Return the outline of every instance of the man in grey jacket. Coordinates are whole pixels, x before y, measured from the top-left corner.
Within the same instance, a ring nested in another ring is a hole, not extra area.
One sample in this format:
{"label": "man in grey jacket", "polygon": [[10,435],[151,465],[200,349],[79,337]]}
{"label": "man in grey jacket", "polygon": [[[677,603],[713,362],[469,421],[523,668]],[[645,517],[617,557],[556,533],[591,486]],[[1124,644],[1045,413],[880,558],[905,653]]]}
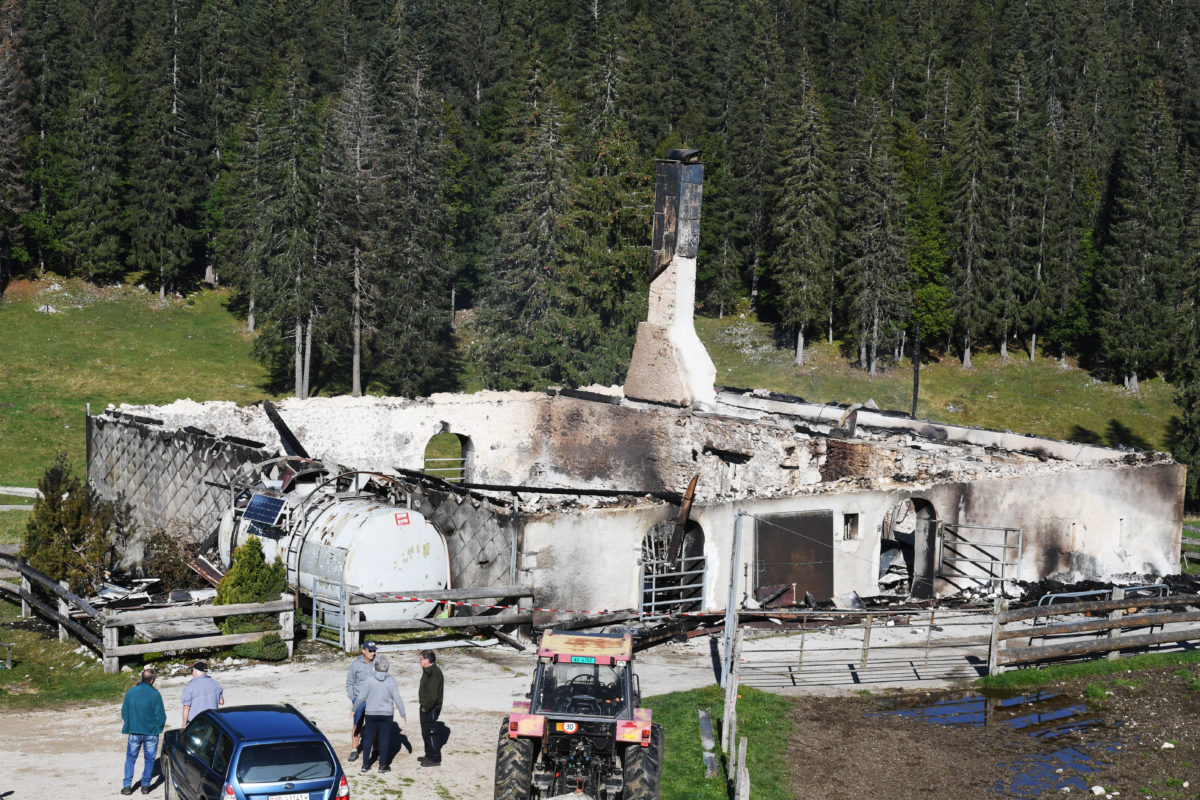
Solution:
{"label": "man in grey jacket", "polygon": [[363,707],[365,720],[362,734],[363,756],[362,772],[368,772],[375,761],[379,761],[379,773],[390,772],[390,744],[393,705],[400,712],[402,729],[406,724],[405,708],[394,678],[388,674],[389,664],[386,656],[380,655],[374,658],[374,669],[368,676],[360,692],[358,701]]}
{"label": "man in grey jacket", "polygon": [[363,727],[363,715],[362,708],[358,701],[368,675],[372,669],[371,663],[375,656],[378,647],[375,642],[368,640],[362,644],[362,654],[354,659],[348,671],[346,681],[346,689],[352,708],[352,749],[348,757],[348,761],[353,762],[361,755],[361,735]]}

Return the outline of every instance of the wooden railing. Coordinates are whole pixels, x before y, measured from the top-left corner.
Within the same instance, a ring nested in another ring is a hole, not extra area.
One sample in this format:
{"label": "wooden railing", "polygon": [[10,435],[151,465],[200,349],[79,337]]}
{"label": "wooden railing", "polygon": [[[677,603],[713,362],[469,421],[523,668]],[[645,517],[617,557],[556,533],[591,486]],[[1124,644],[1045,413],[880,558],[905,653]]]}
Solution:
{"label": "wooden railing", "polygon": [[[1122,651],[1200,640],[1200,627],[1183,625],[1200,621],[1200,595],[1179,595],[1160,597],[1124,597],[1124,591],[1119,587],[1112,589],[1113,599],[1032,607],[1009,610],[1006,601],[998,599],[996,603],[989,652],[988,674],[998,674],[1006,666],[1075,657],[1103,655],[1113,659]],[[1028,624],[1042,617],[1059,617],[1089,615],[1077,621],[1049,622],[1043,625]],[[1128,636],[1124,631],[1138,628],[1161,629],[1157,632]],[[1045,643],[1047,637],[1057,637],[1061,640],[1052,644]],[[1029,640],[1028,644],[1016,644],[1019,639]],[[1033,639],[1041,639],[1043,644],[1033,645]]]}
{"label": "wooden railing", "polygon": [[1184,563],[1182,566],[1187,567],[1191,561],[1200,561],[1200,526],[1186,523],[1182,525],[1181,552],[1181,557]]}
{"label": "wooden railing", "polygon": [[[186,606],[106,612],[103,617],[104,646],[103,650],[105,673],[114,673],[119,670],[119,657],[152,653],[174,653],[234,645],[256,641],[271,633],[277,633],[286,645],[289,659],[294,651],[294,619],[295,597],[285,592],[278,601],[224,605]],[[167,623],[201,619],[214,619],[237,615],[255,615],[276,613],[279,617],[278,628],[245,633],[193,636],[179,636],[126,645],[120,645],[120,629],[146,623]]]}
{"label": "wooden railing", "polygon": [[[21,577],[20,589],[7,581],[0,581],[0,594],[9,594],[22,602],[22,616],[28,616],[34,611],[59,626],[60,642],[72,635],[101,656],[105,672],[111,674],[120,670],[119,657],[152,653],[176,653],[253,642],[271,633],[277,633],[286,645],[290,657],[294,650],[294,596],[285,592],[278,601],[229,605],[183,606],[128,610],[99,610],[21,559],[0,553],[0,564],[19,573]],[[214,619],[237,615],[255,615],[259,614],[279,615],[279,625],[262,631],[233,634],[190,636],[182,635],[125,645],[120,644],[122,629],[145,623],[167,623],[200,619]],[[33,593],[32,583],[41,585],[57,597],[56,609]],[[72,614],[72,608],[78,609],[83,617],[82,621]]]}

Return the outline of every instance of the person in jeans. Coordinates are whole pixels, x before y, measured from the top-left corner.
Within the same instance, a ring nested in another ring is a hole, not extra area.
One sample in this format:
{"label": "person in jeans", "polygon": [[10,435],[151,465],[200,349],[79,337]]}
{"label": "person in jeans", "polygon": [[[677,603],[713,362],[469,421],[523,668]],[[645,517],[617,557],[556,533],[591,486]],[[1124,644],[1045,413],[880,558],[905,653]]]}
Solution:
{"label": "person in jeans", "polygon": [[359,702],[364,712],[364,724],[362,736],[363,760],[361,772],[368,772],[375,761],[379,761],[379,773],[390,772],[390,742],[393,705],[398,709],[401,717],[401,728],[406,725],[405,707],[393,677],[388,674],[389,664],[386,656],[379,655],[374,658],[373,669],[360,689]]}
{"label": "person in jeans", "polygon": [[364,722],[362,712],[362,706],[359,702],[361,694],[365,687],[365,682],[372,669],[371,663],[376,654],[377,646],[375,642],[368,640],[362,644],[361,655],[353,660],[347,674],[346,689],[352,708],[352,730],[351,734],[352,748],[347,760],[352,762],[358,759],[362,751],[361,736]]}
{"label": "person in jeans", "polygon": [[436,653],[431,650],[423,650],[419,658],[422,671],[418,694],[419,708],[424,754],[418,761],[421,766],[428,767],[440,766],[441,761],[441,746],[437,723],[441,711],[443,699],[444,680],[442,672],[436,664]]}
{"label": "person in jeans", "polygon": [[122,733],[128,735],[122,795],[133,794],[132,782],[137,755],[142,752],[144,765],[141,780],[141,792],[148,795],[155,765],[160,735],[166,723],[165,709],[161,695],[153,685],[157,675],[153,667],[146,667],[141,674],[141,680],[124,694],[121,713],[123,724]]}

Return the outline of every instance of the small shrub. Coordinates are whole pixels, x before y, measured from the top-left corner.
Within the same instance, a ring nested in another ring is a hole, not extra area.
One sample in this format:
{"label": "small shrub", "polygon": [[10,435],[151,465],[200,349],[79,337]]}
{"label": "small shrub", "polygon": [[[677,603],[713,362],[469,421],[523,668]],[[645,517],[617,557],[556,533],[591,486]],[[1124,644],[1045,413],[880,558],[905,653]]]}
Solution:
{"label": "small shrub", "polygon": [[[278,599],[287,587],[285,565],[277,559],[273,564],[268,565],[265,560],[260,540],[252,535],[245,544],[234,551],[231,567],[218,585],[214,605],[224,605],[265,602]],[[219,627],[226,634],[251,630],[264,630],[277,624],[277,618],[272,615],[237,615],[220,620]]]}
{"label": "small shrub", "polygon": [[282,661],[288,657],[287,645],[277,633],[268,633],[260,639],[255,641],[236,645],[233,650],[239,657],[264,661]]}

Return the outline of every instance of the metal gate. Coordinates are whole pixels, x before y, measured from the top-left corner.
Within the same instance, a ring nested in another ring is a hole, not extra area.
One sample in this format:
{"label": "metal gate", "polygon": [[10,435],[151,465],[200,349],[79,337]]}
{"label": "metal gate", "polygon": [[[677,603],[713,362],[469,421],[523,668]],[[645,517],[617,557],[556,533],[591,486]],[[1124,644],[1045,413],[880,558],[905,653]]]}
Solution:
{"label": "metal gate", "polygon": [[987,585],[997,589],[1005,582],[1019,577],[1023,538],[1023,528],[979,526],[947,523],[939,520],[934,524],[938,545],[937,577],[960,589],[973,585]]}
{"label": "metal gate", "polygon": [[312,623],[310,629],[310,640],[336,645],[340,649],[344,649],[346,610],[346,595],[344,583],[314,577],[312,595]]}
{"label": "metal gate", "polygon": [[673,523],[656,525],[647,535],[643,543],[641,567],[642,592],[639,603],[639,612],[643,618],[656,619],[680,612],[701,611],[705,608],[705,584],[706,562],[703,553],[703,530],[695,524],[684,535],[680,555],[674,562],[668,559],[669,539],[675,527]]}

